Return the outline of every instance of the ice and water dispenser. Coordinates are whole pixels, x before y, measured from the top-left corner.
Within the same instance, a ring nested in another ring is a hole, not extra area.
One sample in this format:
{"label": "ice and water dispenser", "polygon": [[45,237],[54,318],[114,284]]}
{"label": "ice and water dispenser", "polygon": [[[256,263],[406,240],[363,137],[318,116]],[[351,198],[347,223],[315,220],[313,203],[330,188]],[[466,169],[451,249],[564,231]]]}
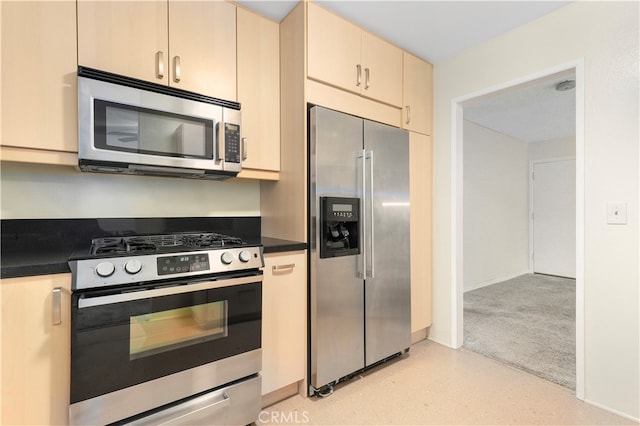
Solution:
{"label": "ice and water dispenser", "polygon": [[327,258],[360,254],[360,202],[359,198],[333,197],[320,197],[320,223],[321,229],[320,254],[320,258]]}

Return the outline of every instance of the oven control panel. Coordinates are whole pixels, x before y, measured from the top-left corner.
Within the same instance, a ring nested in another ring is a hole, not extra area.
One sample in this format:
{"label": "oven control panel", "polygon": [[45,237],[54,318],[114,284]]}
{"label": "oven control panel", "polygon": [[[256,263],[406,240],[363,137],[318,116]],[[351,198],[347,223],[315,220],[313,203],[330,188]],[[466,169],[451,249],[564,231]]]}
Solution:
{"label": "oven control panel", "polygon": [[159,254],[132,256],[81,259],[69,262],[72,272],[72,290],[95,288],[124,284],[132,284],[172,278],[195,276],[262,268],[264,264],[262,246],[246,246],[166,254]]}
{"label": "oven control panel", "polygon": [[161,256],[157,258],[157,269],[158,275],[168,275],[186,272],[207,271],[210,269],[209,258],[208,254],[203,254],[176,255],[170,256]]}

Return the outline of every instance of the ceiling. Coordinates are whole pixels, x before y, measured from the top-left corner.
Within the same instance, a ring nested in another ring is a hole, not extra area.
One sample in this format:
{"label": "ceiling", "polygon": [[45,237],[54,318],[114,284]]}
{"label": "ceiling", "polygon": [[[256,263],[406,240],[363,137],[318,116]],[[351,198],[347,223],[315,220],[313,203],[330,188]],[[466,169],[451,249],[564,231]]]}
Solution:
{"label": "ceiling", "polygon": [[[414,54],[432,63],[436,64],[472,47],[551,12],[571,2],[569,1],[516,0],[512,1],[464,1],[450,0],[442,1],[420,0],[409,1],[397,0],[314,0],[319,4],[352,22]],[[235,0],[240,4],[278,22],[282,20],[299,1],[295,0]]]}
{"label": "ceiling", "polygon": [[468,101],[463,104],[464,119],[528,143],[573,137],[576,133],[576,89],[561,91],[556,90],[556,85],[561,82],[569,80],[575,80],[575,71],[571,71],[555,74],[530,82],[476,99]]}
{"label": "ceiling", "polygon": [[[319,4],[352,22],[414,54],[436,65],[464,51],[569,4],[571,1],[516,0],[512,1],[464,1],[452,0],[442,1],[420,0],[413,1],[395,0],[316,0]],[[561,138],[575,134],[575,90],[564,92],[554,91],[555,83],[571,76],[558,75],[537,82],[508,90],[494,96],[487,96],[464,105],[465,118],[484,126],[527,142]],[[298,2],[297,0],[235,0],[240,4],[276,21],[281,21]]]}

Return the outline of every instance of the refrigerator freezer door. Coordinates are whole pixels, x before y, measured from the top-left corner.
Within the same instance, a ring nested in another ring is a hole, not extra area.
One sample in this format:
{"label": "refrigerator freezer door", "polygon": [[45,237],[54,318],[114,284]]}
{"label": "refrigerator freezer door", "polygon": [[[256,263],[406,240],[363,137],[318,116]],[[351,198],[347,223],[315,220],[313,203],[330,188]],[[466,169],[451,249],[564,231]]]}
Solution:
{"label": "refrigerator freezer door", "polygon": [[410,257],[409,192],[409,139],[408,132],[374,122],[364,121],[364,148],[367,153],[365,196],[366,202],[363,211],[366,223],[364,249],[368,250],[367,263],[367,276],[365,282],[365,311],[366,361],[367,366],[410,347],[411,341]]}
{"label": "refrigerator freezer door", "polygon": [[362,119],[315,106],[310,113],[310,194],[310,289],[311,330],[310,337],[310,384],[317,389],[364,367],[364,313],[363,280],[359,275],[357,265],[362,263],[362,255],[319,259],[319,196],[358,197],[359,193],[356,183],[356,173],[363,170],[355,166],[361,163],[363,128]]}

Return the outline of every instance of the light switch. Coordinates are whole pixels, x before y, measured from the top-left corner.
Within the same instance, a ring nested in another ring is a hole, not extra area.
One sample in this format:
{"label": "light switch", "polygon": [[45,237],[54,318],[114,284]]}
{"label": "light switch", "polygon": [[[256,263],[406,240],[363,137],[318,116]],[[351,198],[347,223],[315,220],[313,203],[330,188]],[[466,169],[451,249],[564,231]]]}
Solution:
{"label": "light switch", "polygon": [[607,224],[627,224],[627,207],[626,203],[607,203]]}

